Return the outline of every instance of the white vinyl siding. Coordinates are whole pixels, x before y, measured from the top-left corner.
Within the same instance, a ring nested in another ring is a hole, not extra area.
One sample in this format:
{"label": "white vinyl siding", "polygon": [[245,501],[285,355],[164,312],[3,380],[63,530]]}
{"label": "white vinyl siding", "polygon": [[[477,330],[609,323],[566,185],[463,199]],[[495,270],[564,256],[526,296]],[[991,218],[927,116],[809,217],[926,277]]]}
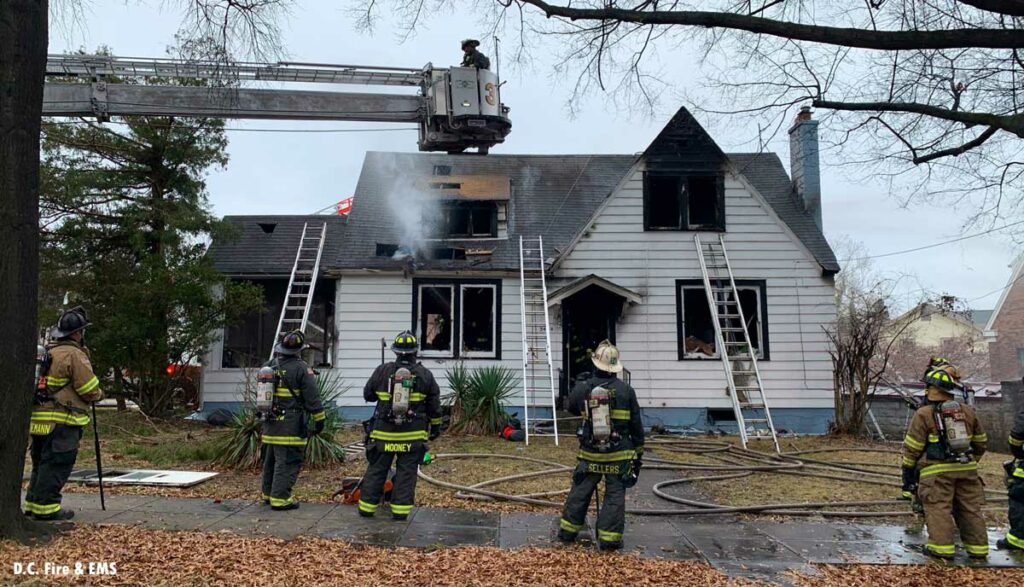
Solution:
{"label": "white vinyl siding", "polygon": [[[624,366],[629,369],[642,407],[730,407],[720,361],[678,361],[675,280],[701,278],[693,232],[643,231],[643,174],[637,170],[614,196],[556,272],[561,284],[593,273],[644,296],[641,304],[630,305],[615,328]],[[726,174],[726,247],[736,279],[765,280],[770,359],[759,363],[770,407],[832,408],[832,370],[824,327],[835,322],[834,287],[831,278],[822,277],[819,264],[777,217],[734,176]],[[717,239],[717,233],[699,233],[705,239]]]}

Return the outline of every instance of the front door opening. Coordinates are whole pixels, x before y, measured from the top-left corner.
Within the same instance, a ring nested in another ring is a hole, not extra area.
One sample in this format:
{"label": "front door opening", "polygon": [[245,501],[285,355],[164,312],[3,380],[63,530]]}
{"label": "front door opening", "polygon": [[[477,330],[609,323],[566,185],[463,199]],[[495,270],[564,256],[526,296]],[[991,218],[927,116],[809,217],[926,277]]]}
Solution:
{"label": "front door opening", "polygon": [[565,299],[562,303],[563,341],[563,366],[560,387],[560,395],[566,395],[579,375],[592,372],[594,368],[590,359],[591,353],[603,339],[616,343],[615,325],[622,312],[624,298],[597,286],[591,285]]}

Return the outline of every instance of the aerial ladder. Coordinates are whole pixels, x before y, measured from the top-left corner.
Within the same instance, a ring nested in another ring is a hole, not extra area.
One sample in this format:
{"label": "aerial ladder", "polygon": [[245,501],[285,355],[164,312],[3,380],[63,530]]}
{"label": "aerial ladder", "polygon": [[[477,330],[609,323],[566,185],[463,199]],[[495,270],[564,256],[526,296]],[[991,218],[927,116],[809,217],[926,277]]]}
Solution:
{"label": "aerial ladder", "polygon": [[[43,107],[43,117],[93,117],[103,122],[114,116],[178,116],[238,119],[312,120],[417,123],[419,129],[418,150],[459,153],[472,148],[483,154],[504,140],[511,128],[508,108],[500,101],[501,85],[495,72],[469,67],[438,68],[429,63],[421,68],[405,68],[290,62],[264,63],[228,63],[214,61],[81,55],[49,55],[47,60]],[[415,93],[379,93],[300,89],[291,84],[317,85],[328,88],[339,85],[372,86],[413,89]],[[205,86],[174,84],[176,80],[210,79]],[[276,84],[284,87],[250,87],[261,83]]]}

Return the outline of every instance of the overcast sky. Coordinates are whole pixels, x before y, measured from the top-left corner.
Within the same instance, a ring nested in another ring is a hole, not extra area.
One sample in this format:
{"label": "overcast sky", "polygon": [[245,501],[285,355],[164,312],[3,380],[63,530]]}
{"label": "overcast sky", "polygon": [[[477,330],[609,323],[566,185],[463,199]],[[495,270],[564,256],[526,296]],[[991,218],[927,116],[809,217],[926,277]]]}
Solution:
{"label": "overcast sky", "polygon": [[[331,132],[230,132],[228,169],[212,173],[207,184],[216,214],[308,214],[352,193],[365,151],[416,151],[415,130],[386,130],[410,125],[324,122],[229,121],[231,128],[266,129],[378,129],[386,132],[335,133]],[[493,149],[493,153],[632,153],[643,150],[681,104],[670,98],[663,100],[654,116],[625,113],[611,105],[606,95],[594,94],[570,117],[565,106],[573,90],[568,81],[552,75],[554,56],[543,46],[535,48],[530,66],[511,70],[506,65],[502,99],[512,109],[513,131],[504,144]],[[418,67],[430,62],[443,67],[461,60],[459,39],[481,37],[483,51],[494,59],[494,47],[474,18],[460,14],[434,18],[413,38],[400,44],[396,25],[383,21],[370,36],[357,30],[340,0],[303,0],[282,27],[288,58],[295,61]],[[824,229],[830,241],[844,236],[864,243],[872,256],[961,237],[963,213],[921,204],[905,208],[869,177],[857,178],[838,168],[829,151],[822,154]],[[878,269],[889,274],[917,276],[903,281],[896,304],[905,304],[922,296],[922,290],[945,292],[970,300],[974,309],[991,309],[1007,281],[1016,250],[1005,231],[923,251],[876,259]],[[163,57],[181,23],[181,14],[153,0],[140,4],[133,0],[91,0],[85,7],[85,23],[51,32],[50,53],[107,45],[119,56]],[[756,150],[748,124],[730,125],[729,120],[700,118],[727,152]],[[671,53],[664,47],[659,57],[669,64],[663,70],[664,79],[681,87],[700,78],[693,70],[696,59],[685,52]],[[788,146],[783,138],[770,145],[788,166]]]}

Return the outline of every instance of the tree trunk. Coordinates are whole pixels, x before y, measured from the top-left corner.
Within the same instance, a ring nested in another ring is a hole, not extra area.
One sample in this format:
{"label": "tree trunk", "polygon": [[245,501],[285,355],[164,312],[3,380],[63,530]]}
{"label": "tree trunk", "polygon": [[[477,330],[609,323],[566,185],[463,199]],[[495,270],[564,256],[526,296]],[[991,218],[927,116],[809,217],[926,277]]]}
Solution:
{"label": "tree trunk", "polygon": [[4,0],[0,5],[0,323],[4,326],[0,340],[0,437],[0,537],[24,537],[32,527],[20,513],[20,496],[32,395],[35,347],[37,334],[39,154],[40,129],[47,44],[47,0]]}

